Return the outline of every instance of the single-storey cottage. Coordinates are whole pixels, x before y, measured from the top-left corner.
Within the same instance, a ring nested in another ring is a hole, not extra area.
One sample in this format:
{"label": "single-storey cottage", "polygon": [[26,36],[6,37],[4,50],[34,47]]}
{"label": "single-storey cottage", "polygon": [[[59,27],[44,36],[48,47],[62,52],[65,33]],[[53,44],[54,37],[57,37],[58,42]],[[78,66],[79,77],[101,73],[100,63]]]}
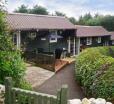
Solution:
{"label": "single-storey cottage", "polygon": [[87,47],[105,46],[109,45],[110,37],[110,33],[105,29],[101,26],[84,26],[78,25],[74,26],[69,20],[64,17],[56,16],[39,15],[31,14],[16,13],[12,13],[7,15],[7,21],[14,35],[13,36],[13,40],[19,50],[20,48],[24,51],[35,51],[45,53],[54,53],[56,49],[66,50],[66,52],[72,54],[70,55],[75,55],[79,53],[80,51],[81,50]]}
{"label": "single-storey cottage", "polygon": [[56,49],[60,48],[66,50],[70,53],[75,55],[76,53],[74,48],[73,49],[70,49],[70,45],[72,44],[75,48],[76,43],[74,42],[76,37],[76,31],[75,26],[66,19],[67,18],[56,16],[48,16],[42,15],[26,14],[22,14],[18,13],[16,14],[8,14],[7,19],[9,25],[14,34],[14,39],[13,39],[17,46],[17,48],[21,48],[24,51],[30,51],[37,50],[38,52],[43,51],[41,52],[46,52],[51,53],[55,52]]}
{"label": "single-storey cottage", "polygon": [[108,33],[111,35],[110,45],[114,45],[114,31]]}
{"label": "single-storey cottage", "polygon": [[108,31],[101,26],[85,26],[77,25],[75,26],[77,31],[76,32],[76,36],[79,41],[80,47],[80,51],[81,51],[86,48],[91,47],[104,46],[108,46],[110,42],[110,35]]}
{"label": "single-storey cottage", "polygon": [[7,15],[6,20],[9,25],[10,30],[13,35],[13,39],[12,39],[18,49],[20,49],[25,53],[25,57],[28,59],[35,59],[35,62],[39,64],[40,62],[40,66],[44,67],[45,66],[49,68],[50,69],[54,69],[55,67],[55,60],[61,57],[62,56],[63,57],[75,55],[79,53],[85,48],[88,47],[98,46],[109,45],[110,37],[110,36],[107,30],[100,26],[76,26],[71,23],[67,18],[58,16],[41,15],[31,14],[16,13],[12,13]]}

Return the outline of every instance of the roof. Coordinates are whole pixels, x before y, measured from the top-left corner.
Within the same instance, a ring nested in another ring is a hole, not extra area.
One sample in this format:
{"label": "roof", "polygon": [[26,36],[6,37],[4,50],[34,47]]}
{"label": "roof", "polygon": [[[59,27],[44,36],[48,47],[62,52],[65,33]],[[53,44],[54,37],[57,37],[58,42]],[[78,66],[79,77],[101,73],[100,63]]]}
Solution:
{"label": "roof", "polygon": [[101,36],[105,36],[109,35],[109,32],[101,26],[85,26],[77,25],[75,26],[77,30],[77,37],[90,37]]}
{"label": "roof", "polygon": [[111,36],[111,40],[114,40],[114,30],[113,32],[109,32],[109,33]]}
{"label": "roof", "polygon": [[69,20],[64,17],[56,16],[42,15],[28,14],[18,13],[14,13],[12,14],[8,14],[6,18],[7,21],[11,28],[11,29],[16,30],[20,30],[18,29],[22,30],[35,29],[75,29],[75,27]]}

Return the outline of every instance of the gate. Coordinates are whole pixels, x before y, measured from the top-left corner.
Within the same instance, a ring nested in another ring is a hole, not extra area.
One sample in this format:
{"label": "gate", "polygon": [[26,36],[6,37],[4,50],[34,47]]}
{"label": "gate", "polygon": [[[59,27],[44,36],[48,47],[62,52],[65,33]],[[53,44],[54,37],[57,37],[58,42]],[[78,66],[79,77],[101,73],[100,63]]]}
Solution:
{"label": "gate", "polygon": [[18,88],[14,88],[12,85],[12,78],[8,77],[5,79],[5,104],[67,104],[67,87],[66,85],[62,86],[63,87],[59,90],[58,91],[57,96],[46,94],[36,92],[32,91],[25,90]]}

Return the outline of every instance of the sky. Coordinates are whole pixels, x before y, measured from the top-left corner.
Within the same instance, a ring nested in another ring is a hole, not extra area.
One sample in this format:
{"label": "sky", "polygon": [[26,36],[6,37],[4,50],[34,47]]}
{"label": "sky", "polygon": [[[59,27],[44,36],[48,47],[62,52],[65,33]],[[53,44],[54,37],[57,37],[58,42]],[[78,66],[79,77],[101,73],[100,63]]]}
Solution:
{"label": "sky", "polygon": [[72,17],[72,16],[76,18],[77,19],[82,15],[86,14],[84,13],[88,13],[90,12],[93,16],[96,12],[97,13],[105,15],[110,14],[110,15],[114,15],[114,0],[7,0],[7,10],[10,12],[12,12],[21,5],[24,4],[28,6],[30,8],[37,4],[38,5],[40,5],[46,7],[50,13],[54,13],[54,11],[59,11],[65,13],[68,17]]}

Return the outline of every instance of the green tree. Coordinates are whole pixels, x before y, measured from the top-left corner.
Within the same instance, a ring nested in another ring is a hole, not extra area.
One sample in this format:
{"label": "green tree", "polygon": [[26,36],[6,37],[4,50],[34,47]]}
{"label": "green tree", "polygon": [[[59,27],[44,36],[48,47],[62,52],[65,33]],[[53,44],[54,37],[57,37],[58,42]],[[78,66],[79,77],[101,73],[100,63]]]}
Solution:
{"label": "green tree", "polygon": [[80,16],[79,18],[79,22],[78,20],[77,24],[82,25],[87,25],[87,21],[91,19],[92,19],[92,17],[90,13],[85,14],[84,16]]}
{"label": "green tree", "polygon": [[69,20],[69,21],[75,25],[77,22],[75,18],[74,17],[70,17]]}
{"label": "green tree", "polygon": [[112,16],[108,15],[104,17],[99,21],[101,22],[101,26],[102,26],[108,30],[110,31],[114,31],[114,16]]}
{"label": "green tree", "polygon": [[14,12],[19,13],[29,13],[29,11],[28,7],[23,4],[19,7],[18,6],[18,10],[17,8]]}
{"label": "green tree", "polygon": [[[25,72],[25,65],[23,59],[22,60],[20,51],[16,50],[12,42],[12,39],[10,35],[9,34],[8,26],[6,22],[6,16],[7,14],[4,9],[4,6],[0,8],[0,83],[4,84],[2,83],[4,83],[4,78],[7,77],[12,77],[14,81],[14,85],[17,87],[26,88],[24,89],[29,88],[24,85],[23,87],[23,83],[25,84],[26,81],[25,81],[23,77]],[[22,81],[24,80],[25,82]]]}
{"label": "green tree", "polygon": [[35,14],[48,15],[48,13],[47,9],[41,6],[36,5],[31,9],[30,9],[29,13],[34,14]]}
{"label": "green tree", "polygon": [[11,40],[11,36],[9,34],[6,22],[5,21],[6,12],[5,14],[1,9],[0,11],[0,50],[3,51],[13,50],[13,44]]}
{"label": "green tree", "polygon": [[109,15],[103,16],[104,15],[99,15],[98,13],[94,15],[96,16],[92,17],[90,13],[88,14],[83,15],[85,16],[80,16],[80,17],[76,24],[80,25],[84,25],[97,26],[102,26],[108,30],[109,31],[114,31],[114,16]]}
{"label": "green tree", "polygon": [[66,14],[63,13],[58,11],[55,11],[55,15],[58,16],[62,16],[66,17]]}

